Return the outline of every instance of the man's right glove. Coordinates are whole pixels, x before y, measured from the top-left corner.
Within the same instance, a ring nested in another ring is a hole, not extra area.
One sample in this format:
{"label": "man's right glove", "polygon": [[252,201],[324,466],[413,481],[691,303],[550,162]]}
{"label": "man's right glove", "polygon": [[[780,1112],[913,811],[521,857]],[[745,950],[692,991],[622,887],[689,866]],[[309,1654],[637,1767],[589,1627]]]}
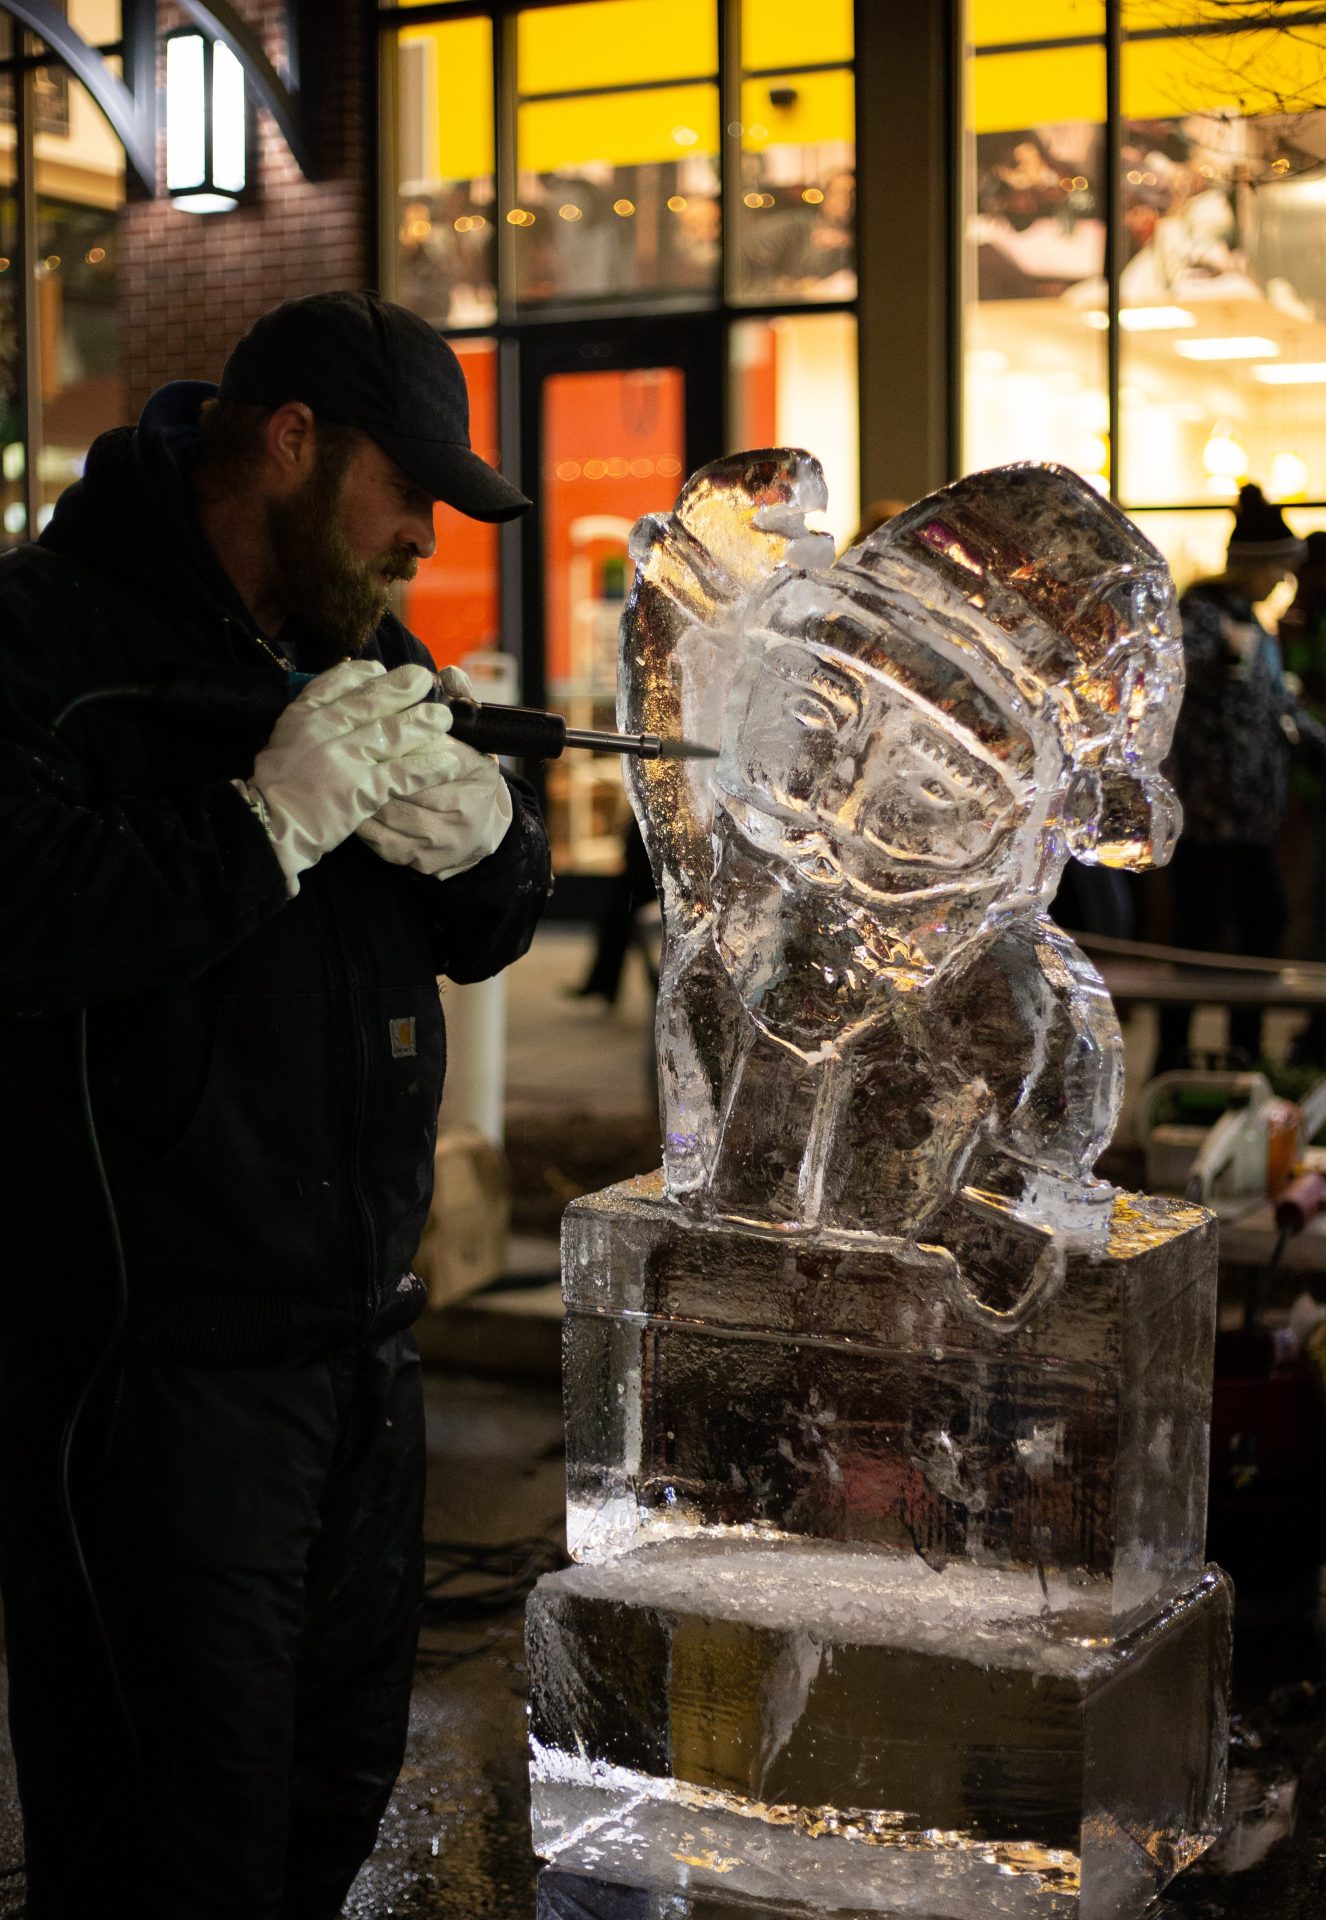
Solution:
{"label": "man's right glove", "polygon": [[427,668],[409,663],[386,672],[378,662],[352,660],[315,677],[278,718],[268,742],[257,754],[250,778],[234,782],[264,824],[292,895],[297,892],[300,874],[343,841],[390,800],[435,786],[455,775],[457,754],[447,735],[452,720],[446,705],[425,702],[434,681]]}

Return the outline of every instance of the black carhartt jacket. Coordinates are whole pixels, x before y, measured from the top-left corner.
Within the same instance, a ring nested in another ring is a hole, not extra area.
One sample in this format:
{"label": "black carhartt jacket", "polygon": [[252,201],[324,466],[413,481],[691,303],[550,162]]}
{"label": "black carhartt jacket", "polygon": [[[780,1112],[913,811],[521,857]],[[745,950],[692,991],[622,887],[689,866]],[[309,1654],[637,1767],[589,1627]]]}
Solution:
{"label": "black carhartt jacket", "polygon": [[[183,1360],[249,1362],[294,1355],[410,1321],[423,1303],[419,1283],[405,1279],[427,1209],[446,1046],[436,976],[471,982],[492,975],[526,950],[550,886],[547,842],[527,789],[513,781],[514,822],[495,854],[446,883],[387,863],[353,837],[306,873],[292,901],[265,834],[230,779],[247,774],[283,697],[281,670],[258,644],[243,607],[191,521],[174,468],[181,401],[179,395],[138,427],[102,436],[40,541],[0,559],[0,1332],[95,1336],[111,1313],[114,1232],[123,1237],[130,1349]],[[53,730],[68,701],[91,688],[153,685],[182,672],[205,689],[158,705],[123,695],[85,705]],[[398,621],[385,618],[367,652],[388,666],[428,657]],[[103,1184],[84,1107],[84,1085],[106,1170]]]}

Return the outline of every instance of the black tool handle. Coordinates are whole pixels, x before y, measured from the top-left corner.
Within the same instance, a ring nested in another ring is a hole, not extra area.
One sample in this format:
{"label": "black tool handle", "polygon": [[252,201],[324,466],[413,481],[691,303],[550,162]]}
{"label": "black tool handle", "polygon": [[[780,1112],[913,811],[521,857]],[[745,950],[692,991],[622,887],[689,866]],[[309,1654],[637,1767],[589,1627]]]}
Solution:
{"label": "black tool handle", "polygon": [[445,702],[452,714],[451,732],[455,738],[483,752],[504,756],[546,760],[560,756],[566,743],[566,721],[562,715],[552,712],[476,702],[464,698],[445,696]]}

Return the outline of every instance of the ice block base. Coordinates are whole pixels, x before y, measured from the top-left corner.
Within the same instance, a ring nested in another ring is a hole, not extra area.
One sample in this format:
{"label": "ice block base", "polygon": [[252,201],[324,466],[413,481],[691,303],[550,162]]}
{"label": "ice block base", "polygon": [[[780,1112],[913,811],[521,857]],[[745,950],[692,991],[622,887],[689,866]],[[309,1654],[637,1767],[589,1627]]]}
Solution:
{"label": "ice block base", "polygon": [[882,1920],[878,1914],[864,1916],[860,1910],[828,1912],[780,1903],[755,1902],[697,1891],[684,1893],[622,1882],[606,1882],[579,1874],[546,1867],[538,1878],[536,1920]]}
{"label": "ice block base", "polygon": [[824,1914],[860,1913],[959,1920],[996,1915],[1039,1920],[1123,1920],[1209,1845],[1218,1830],[1225,1764],[1231,1592],[1213,1568],[1128,1635],[1110,1640],[1076,1637],[1032,1600],[1026,1584],[980,1568],[882,1565],[879,1556],[813,1545],[672,1542],[541,1580],[529,1608],[534,1848],[556,1866],[607,1880]]}
{"label": "ice block base", "polygon": [[[545,1867],[538,1879],[535,1920],[889,1920],[887,1913],[809,1908],[801,1905],[750,1900],[696,1890],[682,1892],[620,1882],[604,1882],[588,1876]],[[932,1916],[910,1914],[904,1920],[932,1920]]]}
{"label": "ice block base", "polygon": [[[568,1208],[563,1229],[569,1545],[575,1560],[600,1560],[665,1540],[711,1536],[874,1547],[883,1558],[1024,1572],[1054,1610],[1078,1614],[1091,1632],[1116,1632],[1144,1618],[1203,1567],[1215,1285],[1215,1228],[1201,1209],[1145,1196],[1115,1195],[1109,1240],[1093,1254],[1060,1248],[971,1197],[952,1209],[944,1245],[777,1232],[738,1222],[689,1220],[651,1177],[608,1189]],[[997,1271],[1026,1305],[1000,1313],[977,1303],[975,1275]]]}

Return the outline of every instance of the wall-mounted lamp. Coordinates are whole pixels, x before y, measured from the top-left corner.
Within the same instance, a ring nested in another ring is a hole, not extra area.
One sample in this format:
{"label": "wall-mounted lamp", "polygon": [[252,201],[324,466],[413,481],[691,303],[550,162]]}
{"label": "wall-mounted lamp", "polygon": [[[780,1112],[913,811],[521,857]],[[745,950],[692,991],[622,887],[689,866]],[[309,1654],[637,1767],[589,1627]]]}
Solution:
{"label": "wall-mounted lamp", "polygon": [[167,189],[176,207],[199,214],[234,210],[247,184],[247,124],[243,66],[226,45],[187,27],[166,36],[166,105]]}

